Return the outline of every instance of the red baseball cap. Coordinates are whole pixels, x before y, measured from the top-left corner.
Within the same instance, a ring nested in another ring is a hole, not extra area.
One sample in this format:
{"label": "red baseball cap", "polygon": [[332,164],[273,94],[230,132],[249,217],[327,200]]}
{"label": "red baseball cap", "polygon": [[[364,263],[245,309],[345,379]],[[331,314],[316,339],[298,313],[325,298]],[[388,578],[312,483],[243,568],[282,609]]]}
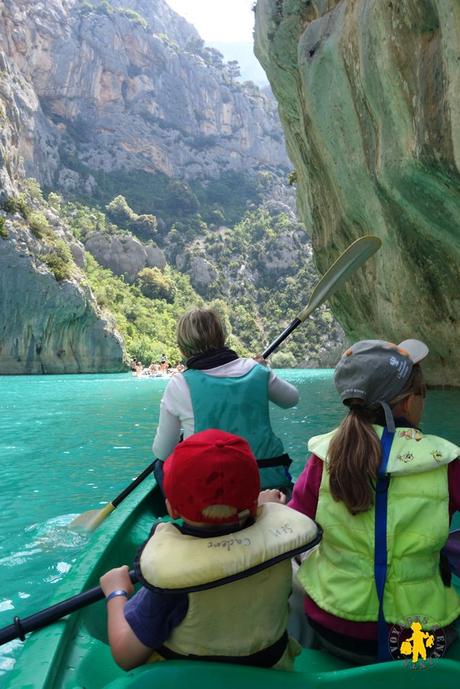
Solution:
{"label": "red baseball cap", "polygon": [[[171,506],[180,516],[189,521],[213,523],[225,523],[236,522],[244,516],[239,513],[247,512],[255,516],[260,488],[259,470],[255,458],[247,441],[240,437],[220,430],[210,429],[193,435],[177,445],[174,451],[164,463],[164,492]],[[215,516],[203,514],[204,509],[219,505],[224,505],[235,509],[227,516]]]}

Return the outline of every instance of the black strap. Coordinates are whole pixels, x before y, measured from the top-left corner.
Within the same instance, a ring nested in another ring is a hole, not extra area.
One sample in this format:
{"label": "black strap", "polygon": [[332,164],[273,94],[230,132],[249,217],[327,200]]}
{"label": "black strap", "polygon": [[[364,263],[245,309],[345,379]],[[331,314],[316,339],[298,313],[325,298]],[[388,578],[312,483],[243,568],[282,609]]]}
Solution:
{"label": "black strap", "polygon": [[188,655],[184,655],[176,652],[166,646],[161,646],[157,651],[163,658],[171,660],[192,660],[222,662],[234,664],[248,665],[266,668],[273,667],[280,659],[287,648],[288,640],[288,635],[286,630],[283,635],[272,645],[262,650],[247,656],[220,656],[216,655],[212,656],[196,655],[192,654]]}
{"label": "black strap", "polygon": [[21,619],[17,616],[16,615],[13,619],[13,623],[15,627],[17,635],[17,637],[22,641],[26,640],[25,639],[25,632]]}
{"label": "black strap", "polygon": [[271,458],[263,459],[256,459],[259,469],[272,467],[276,467],[281,466],[288,467],[292,464],[292,460],[288,454],[286,453],[279,456]]}

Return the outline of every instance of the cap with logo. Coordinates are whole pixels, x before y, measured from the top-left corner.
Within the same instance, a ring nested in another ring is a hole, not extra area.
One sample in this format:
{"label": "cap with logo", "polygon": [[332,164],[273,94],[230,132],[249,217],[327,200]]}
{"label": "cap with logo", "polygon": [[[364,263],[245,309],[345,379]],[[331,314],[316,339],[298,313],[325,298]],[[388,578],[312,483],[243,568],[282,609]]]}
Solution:
{"label": "cap with logo", "polygon": [[429,351],[427,345],[417,339],[407,339],[398,345],[380,340],[365,340],[357,342],[345,352],[336,366],[334,380],[338,392],[344,404],[349,399],[362,399],[368,407],[382,406],[385,412],[386,424],[390,432],[394,432],[394,420],[388,403],[397,397],[403,390],[411,374],[413,365],[424,359]]}
{"label": "cap with logo", "polygon": [[[260,485],[259,472],[256,460],[247,441],[240,437],[220,430],[210,429],[193,435],[177,445],[174,451],[164,463],[164,492],[170,504],[179,515],[188,521],[215,523],[237,522],[247,516],[256,514]],[[234,508],[227,517],[214,517],[203,514],[203,510],[216,505]]]}

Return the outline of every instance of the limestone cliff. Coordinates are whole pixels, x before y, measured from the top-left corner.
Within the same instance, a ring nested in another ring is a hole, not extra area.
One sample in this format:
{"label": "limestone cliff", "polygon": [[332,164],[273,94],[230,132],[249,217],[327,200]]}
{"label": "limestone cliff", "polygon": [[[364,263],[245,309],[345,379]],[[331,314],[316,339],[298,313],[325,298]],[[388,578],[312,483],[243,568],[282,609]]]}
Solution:
{"label": "limestone cliff", "polygon": [[[0,210],[0,374],[45,373],[64,373],[118,371],[124,368],[122,343],[113,328],[101,315],[89,288],[82,283],[82,275],[75,264],[82,264],[84,249],[50,213],[48,219],[24,197],[19,196],[24,160],[33,157],[38,161],[44,158],[51,159],[52,146],[44,135],[47,125],[37,97],[30,84],[0,49],[0,203],[10,202],[9,212]],[[72,265],[72,276],[58,281],[46,261],[52,265],[62,247],[68,247],[66,258],[68,266]],[[34,236],[30,224],[11,200],[21,198],[21,202],[16,201],[24,215],[29,215],[36,234],[46,236]]]}
{"label": "limestone cliff", "polygon": [[253,85],[238,82],[217,51],[206,47],[194,28],[171,10],[163,0],[131,0],[82,2],[78,0],[4,0],[0,16],[0,42],[6,55],[33,89],[39,104],[40,117],[35,119],[36,134],[48,137],[48,150],[42,145],[30,145],[23,153],[26,172],[48,185],[74,192],[92,194],[98,184],[104,186],[104,177],[95,179],[93,172],[114,174],[118,170],[138,170],[188,179],[215,177],[226,171],[289,166],[273,100]]}
{"label": "limestone cliff", "polygon": [[420,337],[430,345],[431,355],[426,365],[431,383],[460,385],[460,290],[460,172],[460,3],[456,0],[258,0],[256,10],[256,53],[266,71],[279,105],[289,154],[297,173],[298,203],[307,228],[311,232],[318,265],[324,271],[332,255],[356,237],[373,232],[383,239],[383,250],[335,297],[334,304],[343,325],[352,339],[376,336],[398,341],[408,337]]}
{"label": "limestone cliff", "polygon": [[166,259],[162,250],[152,245],[145,245],[131,235],[109,236],[94,231],[85,241],[85,247],[96,259],[101,266],[108,268],[116,275],[123,276],[128,283],[133,283],[140,271],[147,267],[156,267],[162,269],[166,266]]}
{"label": "limestone cliff", "polygon": [[[287,183],[289,164],[273,96],[238,80],[238,69],[217,51],[205,45],[194,28],[159,0],[0,0],[0,253],[1,257],[0,372],[110,371],[122,368],[123,347],[101,310],[111,309],[129,354],[148,362],[166,350],[175,358],[174,325],[180,312],[203,299],[221,301],[239,345],[253,351],[275,336],[283,321],[298,310],[318,275],[311,268],[310,249],[291,215],[293,194]],[[328,362],[343,336],[327,309],[296,344],[287,344],[288,364]],[[43,188],[23,198],[24,178],[37,178]],[[84,248],[97,259],[85,259]]]}
{"label": "limestone cliff", "polygon": [[[6,219],[6,214],[0,213],[6,237],[0,237],[0,374],[74,373],[113,372],[124,370],[122,342],[110,323],[105,320],[97,308],[89,287],[85,285],[76,265],[72,265],[72,273],[67,279],[57,280],[52,269],[54,264],[50,256],[55,256],[49,242],[35,236],[31,233],[27,222],[18,214]],[[76,255],[80,247],[74,245]],[[63,236],[62,228],[58,233]]]}

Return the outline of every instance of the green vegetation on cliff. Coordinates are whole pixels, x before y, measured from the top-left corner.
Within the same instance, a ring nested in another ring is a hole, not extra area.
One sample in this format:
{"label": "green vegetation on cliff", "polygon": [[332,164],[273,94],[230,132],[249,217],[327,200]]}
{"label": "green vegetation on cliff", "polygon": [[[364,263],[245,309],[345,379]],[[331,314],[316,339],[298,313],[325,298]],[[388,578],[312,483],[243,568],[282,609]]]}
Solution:
{"label": "green vegetation on cliff", "polygon": [[[305,305],[313,288],[319,277],[312,259],[311,245],[304,228],[285,212],[271,212],[262,206],[255,210],[248,211],[242,221],[232,228],[223,228],[218,232],[208,231],[190,246],[183,249],[183,260],[190,263],[193,257],[199,256],[216,266],[217,278],[201,292],[206,299],[223,299],[227,306],[229,320],[233,329],[249,350],[254,352],[262,350],[264,346],[274,339]],[[335,359],[343,337],[340,326],[335,322],[329,307],[325,304],[282,346],[282,350],[273,357],[273,362],[280,366],[295,366],[307,361],[311,365],[330,365]]]}
{"label": "green vegetation on cliff", "polygon": [[[172,360],[179,357],[175,342],[175,325],[178,317],[185,309],[204,303],[213,304],[226,320],[233,345],[242,353],[257,353],[274,338],[305,304],[318,276],[312,260],[309,239],[302,226],[285,212],[272,211],[257,206],[232,228],[208,226],[202,219],[197,227],[191,226],[184,228],[179,221],[159,240],[169,264],[165,269],[147,268],[140,271],[133,286],[100,267],[91,256],[87,263],[87,273],[98,303],[113,314],[118,328],[123,335],[129,355],[148,363],[165,351]],[[273,358],[274,365],[281,366],[332,364],[342,341],[342,333],[327,306],[323,306],[283,347]],[[107,214],[102,211],[72,202],[61,204],[61,211],[77,237],[83,241],[93,231],[111,234],[130,232],[109,221],[107,215],[129,225],[137,215],[122,196],[118,196],[107,205]]]}
{"label": "green vegetation on cliff", "polygon": [[[140,286],[126,284],[122,278],[116,276],[109,270],[102,268],[88,252],[86,258],[86,275],[99,307],[107,318],[113,321],[117,329],[123,337],[126,349],[131,358],[135,358],[147,364],[153,361],[158,362],[164,353],[172,363],[181,361],[181,355],[177,347],[175,333],[178,319],[186,309],[204,305],[203,301],[192,288],[188,277],[170,268],[166,268],[163,274],[163,280],[175,285],[175,298],[171,303],[162,298],[149,298],[142,293]],[[249,353],[236,336],[230,334],[229,343],[242,354]],[[226,320],[226,313],[223,302],[216,301],[210,304],[219,311]]]}
{"label": "green vegetation on cliff", "polygon": [[211,226],[223,224],[234,225],[242,219],[249,205],[258,206],[270,195],[270,187],[274,180],[273,174],[263,170],[255,177],[245,173],[229,171],[205,182],[199,180],[185,181],[159,173],[152,174],[144,171],[115,170],[110,172],[92,170],[62,149],[61,157],[70,170],[93,176],[98,184],[93,197],[81,195],[73,200],[89,206],[96,204],[102,208],[107,208],[109,218],[115,223],[128,228],[141,239],[145,241],[159,234],[164,236],[173,226],[178,227],[184,232],[190,229],[190,238],[200,229],[203,222]]}
{"label": "green vegetation on cliff", "polygon": [[109,270],[102,268],[88,252],[86,256],[87,263],[86,272],[87,278],[99,306],[109,318],[113,318],[116,327],[124,338],[126,349],[130,357],[135,358],[148,365],[152,361],[159,361],[162,355],[166,354],[171,361],[180,361],[180,354],[175,343],[175,329],[177,320],[181,313],[192,305],[198,305],[202,302],[191,287],[187,277],[169,268],[165,269],[165,279],[175,283],[177,290],[175,301],[170,303],[163,299],[152,299],[144,296],[138,286],[126,284],[122,278],[116,276]]}
{"label": "green vegetation on cliff", "polygon": [[1,215],[0,218],[0,237],[4,239],[7,239],[8,237],[8,231],[5,225],[5,220]]}
{"label": "green vegetation on cliff", "polygon": [[126,17],[131,22],[140,26],[145,30],[148,28],[148,23],[146,19],[136,11],[129,8],[114,6],[107,0],[101,0],[94,2],[85,1],[77,7],[77,11],[82,15],[87,15],[96,14],[108,16],[117,16]]}
{"label": "green vegetation on cliff", "polygon": [[[55,228],[51,225],[44,213],[48,208],[48,203],[44,199],[40,185],[33,179],[27,179],[22,181],[23,191],[15,197],[8,197],[2,205],[2,209],[9,214],[20,216],[19,224],[29,229],[34,238],[40,241],[40,248],[37,254],[38,260],[47,266],[58,282],[70,279],[74,276],[77,270],[69,247],[66,241],[57,233]],[[0,234],[5,239],[9,237],[3,216],[0,220]]]}
{"label": "green vegetation on cliff", "polygon": [[[243,355],[259,353],[276,336],[305,304],[318,276],[312,260],[308,235],[289,210],[282,211],[276,204],[270,207],[253,204],[233,226],[206,223],[199,214],[195,223],[186,224],[177,219],[168,230],[164,225],[162,233],[156,231],[157,219],[151,214],[139,213],[119,194],[102,206],[95,208],[76,201],[67,201],[52,191],[45,200],[35,180],[25,180],[21,195],[7,200],[2,207],[15,217],[14,222],[29,229],[38,260],[49,268],[57,281],[86,279],[105,318],[113,323],[122,336],[128,356],[148,364],[166,354],[172,362],[181,358],[174,339],[177,319],[186,309],[205,304],[212,305],[220,312],[227,325],[230,345]],[[322,306],[271,359],[275,366],[316,365],[332,364],[341,345],[342,333],[327,306]],[[122,266],[131,266],[138,251],[153,251],[162,256],[160,268],[148,262],[127,277]],[[89,246],[94,235],[102,245],[101,261],[113,269],[103,268],[88,250],[85,255],[76,240]],[[133,232],[141,226],[145,237],[155,234],[156,244],[151,239],[145,244],[133,239]],[[212,194],[227,204],[223,191],[217,183]],[[110,258],[113,238],[121,237],[115,257]],[[76,266],[74,256],[80,257]],[[242,214],[242,206],[235,215]]]}

